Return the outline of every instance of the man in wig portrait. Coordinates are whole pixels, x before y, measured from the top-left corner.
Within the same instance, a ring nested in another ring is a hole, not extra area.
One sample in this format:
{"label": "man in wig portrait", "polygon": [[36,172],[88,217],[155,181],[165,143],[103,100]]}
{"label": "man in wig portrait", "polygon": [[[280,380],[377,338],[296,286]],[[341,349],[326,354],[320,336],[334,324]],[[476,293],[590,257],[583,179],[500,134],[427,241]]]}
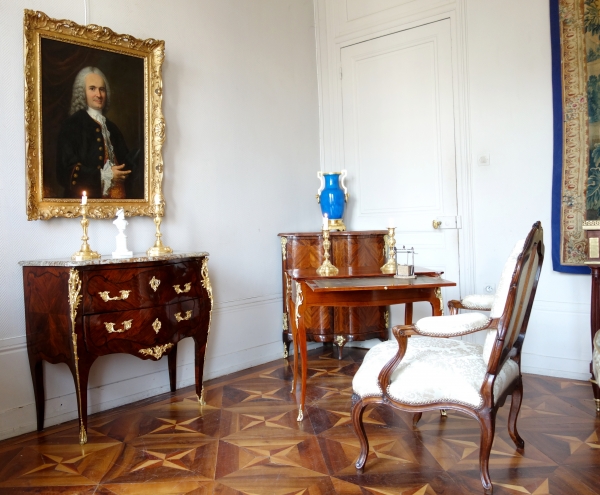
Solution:
{"label": "man in wig portrait", "polygon": [[64,188],[64,198],[79,198],[85,190],[89,198],[100,199],[127,199],[128,182],[132,181],[131,174],[136,175],[135,157],[130,154],[122,134],[116,125],[105,117],[111,98],[109,82],[101,70],[95,67],[84,67],[77,75],[74,82],[69,117],[63,122],[58,136],[57,149],[57,179]]}

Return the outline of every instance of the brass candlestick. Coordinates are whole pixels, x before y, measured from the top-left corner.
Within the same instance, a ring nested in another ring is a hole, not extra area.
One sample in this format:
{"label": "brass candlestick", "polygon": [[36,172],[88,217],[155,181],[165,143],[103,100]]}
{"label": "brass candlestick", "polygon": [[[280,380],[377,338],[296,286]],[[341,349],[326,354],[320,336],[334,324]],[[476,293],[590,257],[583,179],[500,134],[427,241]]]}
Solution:
{"label": "brass candlestick", "polygon": [[79,261],[98,259],[102,256],[99,253],[92,250],[87,242],[89,238],[87,234],[88,231],[89,221],[87,218],[87,212],[88,208],[87,204],[82,204],[80,207],[82,218],[80,222],[83,230],[83,236],[81,237],[82,243],[80,250],[74,253],[71,257],[72,260]]}
{"label": "brass candlestick", "polygon": [[323,276],[327,276],[336,275],[339,270],[329,260],[330,256],[329,252],[331,244],[329,237],[329,230],[324,228],[322,232],[323,232],[323,236],[324,260],[322,264],[316,271],[318,275]]}
{"label": "brass candlestick", "polygon": [[388,233],[386,241],[387,247],[388,259],[386,263],[380,268],[381,272],[385,274],[396,274],[397,265],[394,254],[394,250],[396,242],[395,239],[395,228],[391,227],[388,227]]}
{"label": "brass candlestick", "polygon": [[164,214],[164,203],[161,196],[157,195],[155,198],[155,203],[154,207],[155,211],[155,215],[154,222],[156,226],[156,234],[155,232],[156,240],[154,246],[153,246],[147,250],[147,256],[158,256],[172,253],[173,249],[163,244],[161,239],[162,235],[160,231],[160,227],[162,220],[161,218]]}

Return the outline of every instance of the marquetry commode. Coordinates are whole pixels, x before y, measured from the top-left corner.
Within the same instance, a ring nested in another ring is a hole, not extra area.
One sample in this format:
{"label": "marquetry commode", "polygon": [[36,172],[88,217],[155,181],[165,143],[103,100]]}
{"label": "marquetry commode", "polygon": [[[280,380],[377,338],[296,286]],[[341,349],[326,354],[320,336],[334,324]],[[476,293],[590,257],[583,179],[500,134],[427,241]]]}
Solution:
{"label": "marquetry commode", "polygon": [[176,390],[176,364],[177,342],[186,337],[193,337],[195,344],[195,370],[196,390],[200,403],[203,403],[202,375],[213,301],[211,284],[208,273],[208,254],[203,252],[173,254],[157,257],[141,256],[125,260],[111,259],[78,262],[64,260],[19,262],[23,267],[27,346],[35,396],[38,430],[43,429],[44,415],[43,360],[53,363],[67,363],[73,376],[77,395],[80,424],[80,444],[87,442],[87,387],[90,368],[99,356],[116,353],[127,353],[143,359],[157,360],[167,354],[171,392]]}

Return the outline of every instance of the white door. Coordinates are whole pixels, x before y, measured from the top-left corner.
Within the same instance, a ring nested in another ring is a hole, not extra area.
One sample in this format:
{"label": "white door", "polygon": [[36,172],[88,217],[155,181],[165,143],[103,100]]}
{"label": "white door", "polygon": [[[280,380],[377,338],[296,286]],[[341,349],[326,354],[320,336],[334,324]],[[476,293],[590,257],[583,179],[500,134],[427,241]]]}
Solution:
{"label": "white door", "polygon": [[[386,228],[390,217],[394,219],[396,230],[396,247],[415,247],[415,265],[443,271],[445,278],[459,283],[459,267],[457,197],[454,128],[452,60],[450,21],[446,19],[341,48],[344,156],[345,167],[348,171],[348,186],[351,197],[346,215],[347,223],[354,230]],[[415,303],[414,320],[430,314],[430,306]],[[458,288],[443,289],[444,306],[449,298],[459,298]],[[397,307],[392,315],[394,324],[403,322],[402,312]],[[432,227],[433,220],[443,221],[439,229]]]}

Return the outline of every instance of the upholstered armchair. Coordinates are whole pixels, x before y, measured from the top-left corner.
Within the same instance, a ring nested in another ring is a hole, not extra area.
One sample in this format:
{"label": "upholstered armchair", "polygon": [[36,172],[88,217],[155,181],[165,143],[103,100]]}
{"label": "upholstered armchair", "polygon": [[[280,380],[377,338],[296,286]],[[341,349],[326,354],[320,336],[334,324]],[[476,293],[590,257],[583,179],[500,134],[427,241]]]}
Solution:
{"label": "upholstered armchair", "polygon": [[[518,433],[516,423],[522,400],[523,387],[520,367],[521,351],[544,257],[543,231],[539,221],[532,228],[526,239],[517,243],[503,270],[489,315],[473,312],[444,316],[423,318],[413,325],[394,326],[393,331],[395,339],[378,344],[367,353],[353,380],[352,423],[361,448],[356,467],[360,470],[364,469],[369,449],[368,441],[363,419],[363,412],[368,405],[384,404],[413,414],[415,427],[423,411],[446,409],[460,411],[478,420],[481,429],[479,461],[482,485],[486,494],[491,494],[493,489],[489,474],[489,458],[494,436],[497,410],[503,405],[507,396],[512,395],[508,424],[509,433],[518,450],[524,449],[524,442]],[[446,338],[462,336],[477,331],[487,331],[487,337],[484,346],[461,340]]]}

